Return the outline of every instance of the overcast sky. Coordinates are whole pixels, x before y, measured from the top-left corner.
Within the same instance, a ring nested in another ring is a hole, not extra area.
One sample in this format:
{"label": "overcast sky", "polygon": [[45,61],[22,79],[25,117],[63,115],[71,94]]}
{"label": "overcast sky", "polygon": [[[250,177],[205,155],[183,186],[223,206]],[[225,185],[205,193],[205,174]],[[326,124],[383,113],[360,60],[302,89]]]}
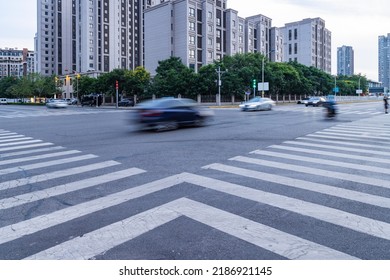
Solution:
{"label": "overcast sky", "polygon": [[[326,28],[332,32],[332,74],[336,74],[337,47],[344,45],[352,46],[355,52],[355,73],[365,75],[372,80],[378,80],[378,36],[390,34],[390,27],[389,4],[388,0],[267,0],[228,0],[228,7],[238,11],[239,16],[246,17],[258,14],[262,14],[272,19],[273,26],[282,27],[285,23],[297,21],[307,18],[314,18],[319,17],[325,20]],[[36,32],[36,0],[0,0],[0,48],[11,47],[20,49],[25,48],[34,50],[34,36]]]}

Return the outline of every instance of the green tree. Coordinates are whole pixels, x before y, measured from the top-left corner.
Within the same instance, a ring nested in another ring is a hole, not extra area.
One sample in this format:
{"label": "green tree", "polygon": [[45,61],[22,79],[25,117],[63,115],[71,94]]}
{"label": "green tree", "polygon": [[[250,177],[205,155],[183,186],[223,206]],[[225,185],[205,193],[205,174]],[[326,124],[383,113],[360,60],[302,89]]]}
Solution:
{"label": "green tree", "polygon": [[180,58],[176,57],[172,57],[168,59],[160,62],[156,70],[156,75],[153,80],[150,88],[153,95],[154,93],[157,97],[170,96],[178,96],[179,94],[183,96],[193,98],[196,94],[196,89],[195,85],[196,77],[197,76],[194,71],[183,64]]}

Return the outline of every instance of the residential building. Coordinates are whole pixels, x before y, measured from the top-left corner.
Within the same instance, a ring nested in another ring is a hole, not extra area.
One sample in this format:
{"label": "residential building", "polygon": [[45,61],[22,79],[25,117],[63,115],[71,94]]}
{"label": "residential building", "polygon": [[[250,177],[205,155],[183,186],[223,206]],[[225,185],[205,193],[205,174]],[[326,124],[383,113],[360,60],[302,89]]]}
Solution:
{"label": "residential building", "polygon": [[282,28],[281,32],[283,32],[284,52],[284,61],[296,61],[307,66],[312,66],[331,74],[331,32],[325,28],[325,21],[320,18],[308,18],[300,21],[288,23]]}
{"label": "residential building", "polygon": [[354,75],[354,51],[352,47],[350,46],[343,46],[337,48],[337,75],[350,76]]}
{"label": "residential building", "polygon": [[37,0],[37,17],[38,27],[35,46],[37,54],[37,71],[44,75],[65,75],[73,73],[85,73],[89,71],[108,72],[118,68],[125,69],[132,69],[143,64],[143,10],[148,6],[152,5],[151,0],[79,0],[59,1]]}
{"label": "residential building", "polygon": [[34,73],[34,52],[29,50],[25,48],[23,50],[19,50],[15,48],[5,48],[0,50],[0,79],[4,77],[21,77],[26,76],[29,74]]}
{"label": "residential building", "polygon": [[385,88],[390,88],[390,33],[388,33],[387,36],[379,36],[378,39],[378,70],[379,80]]}
{"label": "residential building", "polygon": [[[167,59],[170,57],[179,57],[185,65],[196,71],[204,65],[209,64],[217,60],[221,59],[226,52],[226,21],[224,17],[224,12],[226,8],[226,0],[211,1],[197,0],[177,0],[173,1],[167,1],[145,10],[144,16],[145,56],[145,68],[154,76],[159,61]],[[237,21],[237,25],[240,31],[240,25]]]}

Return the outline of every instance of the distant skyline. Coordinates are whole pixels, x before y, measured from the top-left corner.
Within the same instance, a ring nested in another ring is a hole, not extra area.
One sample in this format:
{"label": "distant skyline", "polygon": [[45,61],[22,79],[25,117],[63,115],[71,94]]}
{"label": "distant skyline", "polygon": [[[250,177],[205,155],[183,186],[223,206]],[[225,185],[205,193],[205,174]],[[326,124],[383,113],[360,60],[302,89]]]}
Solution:
{"label": "distant skyline", "polygon": [[[236,10],[240,17],[245,17],[262,14],[272,19],[273,26],[282,27],[286,23],[297,21],[307,18],[314,18],[319,17],[325,20],[327,29],[332,32],[332,75],[337,73],[337,48],[344,45],[353,47],[355,54],[355,74],[362,74],[373,80],[378,81],[378,36],[390,34],[390,18],[387,14],[388,0],[373,0],[369,1],[353,0],[277,0],[228,0],[227,7]],[[36,11],[37,2],[33,0],[16,0],[10,1],[0,0],[1,7],[0,14],[0,48],[34,49],[34,37],[37,30]]]}

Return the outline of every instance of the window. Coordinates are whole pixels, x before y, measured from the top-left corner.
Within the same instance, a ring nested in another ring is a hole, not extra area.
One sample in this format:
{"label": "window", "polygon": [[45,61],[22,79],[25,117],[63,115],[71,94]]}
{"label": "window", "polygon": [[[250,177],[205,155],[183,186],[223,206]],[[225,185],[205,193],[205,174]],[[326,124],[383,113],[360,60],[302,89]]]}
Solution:
{"label": "window", "polygon": [[212,19],[213,18],[213,14],[210,10],[208,13],[208,19]]}
{"label": "window", "polygon": [[195,57],[195,50],[189,50],[189,58],[190,58],[194,59]]}
{"label": "window", "polygon": [[208,57],[209,59],[213,59],[213,52],[211,51],[208,52]]}
{"label": "window", "polygon": [[212,38],[208,38],[208,45],[211,46],[213,45],[213,39]]}
{"label": "window", "polygon": [[191,7],[189,9],[189,16],[194,17],[195,17],[195,9]]}
{"label": "window", "polygon": [[195,31],[195,23],[193,22],[189,22],[189,30],[194,31]]}
{"label": "window", "polygon": [[190,44],[194,45],[195,43],[195,36],[190,35],[189,38],[189,44]]}
{"label": "window", "polygon": [[297,29],[294,29],[294,39],[297,40],[298,34],[297,33]]}

